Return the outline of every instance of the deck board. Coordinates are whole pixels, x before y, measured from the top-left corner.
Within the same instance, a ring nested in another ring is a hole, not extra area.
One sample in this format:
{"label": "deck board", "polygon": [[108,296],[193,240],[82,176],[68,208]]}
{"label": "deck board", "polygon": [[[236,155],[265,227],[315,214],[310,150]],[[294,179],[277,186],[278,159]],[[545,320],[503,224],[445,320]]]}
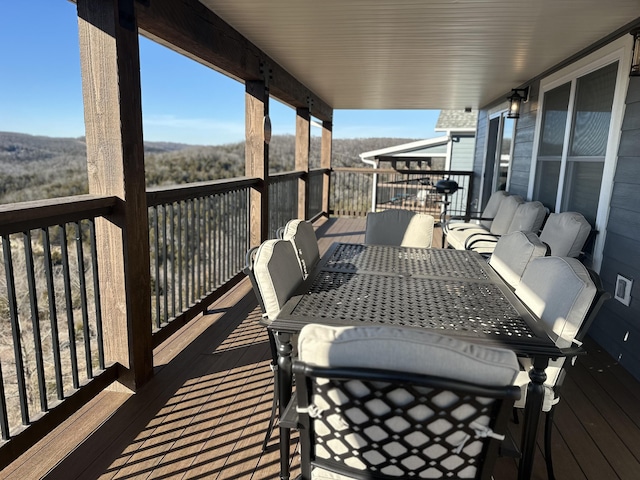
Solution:
{"label": "deck board", "polygon": [[[270,413],[273,388],[273,375],[269,367],[270,354],[266,332],[258,323],[260,312],[248,281],[243,281],[212,306],[204,316],[195,320],[154,351],[155,377],[135,395],[119,392],[105,392],[34,448],[0,473],[0,478],[23,480],[34,478],[63,479],[238,479],[257,480],[277,478],[279,469],[278,430],[274,431],[266,452],[260,450]],[[554,462],[557,478],[566,480],[601,479],[635,479],[640,468],[640,384],[588,337],[585,346],[588,354],[579,358],[568,374],[556,414],[553,441]],[[323,253],[333,241],[363,242],[364,236],[364,218],[342,218],[325,221],[317,226],[320,249]],[[500,480],[517,478],[517,464],[514,458],[500,458],[493,477]],[[532,478],[536,480],[547,479],[542,451],[541,427]],[[294,432],[292,440],[292,474],[299,473],[297,436]],[[520,425],[510,422],[509,429],[519,439]],[[439,246],[439,231],[434,234],[434,243]]]}

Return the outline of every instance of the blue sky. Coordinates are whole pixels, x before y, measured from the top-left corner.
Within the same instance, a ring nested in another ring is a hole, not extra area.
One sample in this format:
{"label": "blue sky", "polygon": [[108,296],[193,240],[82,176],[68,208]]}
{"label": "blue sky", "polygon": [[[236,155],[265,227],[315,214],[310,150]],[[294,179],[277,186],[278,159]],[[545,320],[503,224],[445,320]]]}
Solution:
{"label": "blue sky", "polygon": [[[74,3],[63,0],[34,0],[28,1],[5,1],[0,10],[0,130],[58,137],[78,137],[84,135],[76,8]],[[150,41],[140,36],[140,46],[144,136],[146,141],[164,141],[216,145],[244,140],[244,85]],[[382,137],[425,138],[437,136],[434,129],[439,111],[412,110],[392,111],[364,110],[335,110],[334,115],[334,138]],[[274,134],[293,134],[295,130],[295,110],[276,101],[271,101],[270,110]]]}

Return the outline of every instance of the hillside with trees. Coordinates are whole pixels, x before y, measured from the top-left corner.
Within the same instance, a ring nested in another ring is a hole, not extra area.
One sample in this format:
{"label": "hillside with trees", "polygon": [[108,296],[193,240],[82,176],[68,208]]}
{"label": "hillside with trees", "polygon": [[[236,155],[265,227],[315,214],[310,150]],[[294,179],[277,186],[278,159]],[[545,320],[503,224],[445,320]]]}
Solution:
{"label": "hillside with trees", "polygon": [[[2,204],[88,193],[86,157],[86,146],[84,138],[58,138],[7,132],[0,132],[0,200]],[[235,177],[244,175],[244,142],[213,146],[201,146],[164,142],[145,142],[145,163],[147,187],[164,186]],[[362,166],[358,155],[363,152],[405,143],[414,140],[402,138],[360,138],[356,139],[333,139],[332,161],[334,166]],[[270,163],[272,172],[290,171],[294,169],[295,136],[291,135],[281,135],[272,137],[270,145]],[[312,137],[310,152],[311,169],[319,167],[320,147],[320,137]]]}

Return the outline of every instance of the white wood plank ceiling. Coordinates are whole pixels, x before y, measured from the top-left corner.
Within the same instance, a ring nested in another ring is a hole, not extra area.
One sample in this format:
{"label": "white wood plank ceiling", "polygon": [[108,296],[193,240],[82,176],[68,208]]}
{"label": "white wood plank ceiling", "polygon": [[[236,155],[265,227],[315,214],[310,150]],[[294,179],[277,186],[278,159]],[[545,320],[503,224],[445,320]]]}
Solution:
{"label": "white wood plank ceiling", "polygon": [[515,88],[633,21],[640,15],[640,0],[200,0],[204,4],[266,53],[335,109],[447,109],[478,108],[508,93]]}

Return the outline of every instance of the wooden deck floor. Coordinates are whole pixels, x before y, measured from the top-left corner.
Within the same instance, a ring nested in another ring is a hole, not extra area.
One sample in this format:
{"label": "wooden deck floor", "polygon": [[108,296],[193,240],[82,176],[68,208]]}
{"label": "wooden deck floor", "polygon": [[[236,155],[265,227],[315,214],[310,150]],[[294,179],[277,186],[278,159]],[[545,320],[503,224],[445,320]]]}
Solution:
{"label": "wooden deck floor", "polygon": [[[156,376],[135,395],[117,391],[105,392],[53,433],[0,473],[0,478],[27,480],[32,478],[63,479],[278,479],[277,430],[266,453],[261,453],[261,444],[270,412],[272,384],[266,333],[257,323],[259,312],[249,283],[243,282],[215,304],[205,316],[196,320],[155,351]],[[562,399],[557,408],[554,438],[554,460],[558,479],[638,479],[640,474],[640,384],[631,377],[592,341],[586,343],[588,352],[569,373]],[[363,241],[363,219],[330,220],[318,229],[322,251],[335,241]],[[516,478],[516,460],[505,458],[499,460],[494,477],[498,480]],[[547,478],[540,449],[535,461],[534,480]],[[297,456],[292,454],[294,475],[298,469]],[[513,423],[510,428],[517,434],[519,426]],[[295,434],[292,451],[296,449]]]}

